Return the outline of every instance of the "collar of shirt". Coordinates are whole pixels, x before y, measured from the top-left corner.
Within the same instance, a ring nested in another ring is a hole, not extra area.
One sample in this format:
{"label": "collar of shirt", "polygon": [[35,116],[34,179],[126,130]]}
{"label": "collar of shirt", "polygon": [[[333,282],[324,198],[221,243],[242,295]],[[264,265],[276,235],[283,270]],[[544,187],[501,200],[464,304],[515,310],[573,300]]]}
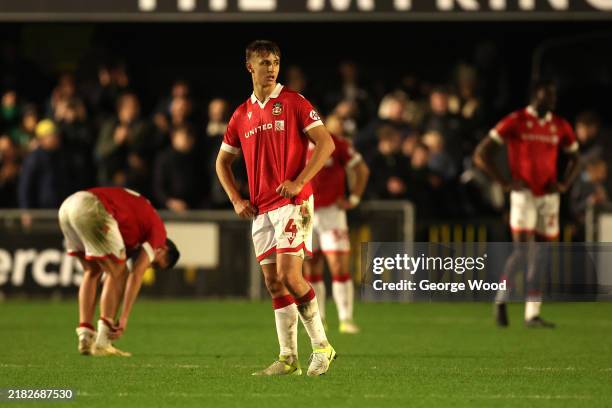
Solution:
{"label": "collar of shirt", "polygon": [[537,112],[535,108],[531,105],[530,105],[526,108],[526,112],[530,115],[536,118],[541,122],[548,122],[552,120],[552,114],[549,110],[546,114],[543,119],[539,117]]}
{"label": "collar of shirt", "polygon": [[280,94],[283,88],[283,84],[277,83],[276,87],[263,103],[259,101],[255,95],[255,93],[253,92],[250,99],[252,104],[259,103],[260,107],[264,108],[267,102],[272,98],[277,98]]}

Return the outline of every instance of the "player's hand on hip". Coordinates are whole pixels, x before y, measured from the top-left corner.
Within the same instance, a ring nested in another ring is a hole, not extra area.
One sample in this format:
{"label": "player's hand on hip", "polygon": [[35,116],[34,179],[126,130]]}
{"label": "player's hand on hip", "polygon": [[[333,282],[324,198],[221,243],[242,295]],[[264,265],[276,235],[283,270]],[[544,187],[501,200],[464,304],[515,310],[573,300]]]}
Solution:
{"label": "player's hand on hip", "polygon": [[299,194],[304,185],[298,182],[289,180],[286,180],[277,187],[276,192],[283,197],[288,198],[292,198],[298,194]]}
{"label": "player's hand on hip", "polygon": [[241,199],[234,203],[234,207],[235,211],[241,218],[246,219],[253,219],[257,214],[257,209],[249,200]]}
{"label": "player's hand on hip", "polygon": [[353,205],[350,201],[344,198],[339,198],[336,203],[336,204],[340,209],[349,210],[354,208],[358,205],[357,204]]}
{"label": "player's hand on hip", "polygon": [[525,189],[527,187],[526,183],[522,180],[517,180],[515,179],[508,182],[502,184],[502,186],[505,192],[518,191]]}
{"label": "player's hand on hip", "polygon": [[566,192],[568,188],[564,183],[560,182],[553,182],[555,183],[551,183],[547,186],[546,191],[551,194],[554,193],[564,193]]}

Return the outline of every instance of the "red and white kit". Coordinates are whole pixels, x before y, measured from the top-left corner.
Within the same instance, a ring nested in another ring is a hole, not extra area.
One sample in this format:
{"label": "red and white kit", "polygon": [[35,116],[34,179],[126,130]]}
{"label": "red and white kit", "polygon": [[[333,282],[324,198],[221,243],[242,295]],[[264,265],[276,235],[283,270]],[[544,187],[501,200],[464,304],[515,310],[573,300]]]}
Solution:
{"label": "red and white kit", "polygon": [[500,144],[508,144],[508,159],[513,180],[521,180],[526,184],[527,189],[512,192],[510,196],[510,227],[515,232],[535,232],[550,239],[556,238],[559,233],[559,205],[560,199],[558,193],[547,193],[547,187],[557,183],[557,161],[559,149],[563,149],[567,152],[577,151],[578,145],[573,129],[567,121],[557,115],[549,113],[542,119],[538,118],[537,112],[530,106],[506,116],[490,133],[490,137]]}
{"label": "red and white kit", "polygon": [[166,241],[166,232],[163,222],[156,211],[147,199],[137,193],[127,189],[112,187],[101,187],[75,193],[68,197],[62,204],[59,210],[59,222],[66,241],[66,249],[70,255],[82,254],[89,260],[109,258],[118,263],[125,262],[127,256],[131,256],[136,251],[141,248],[146,251],[152,263],[155,256],[154,250],[164,246]]}
{"label": "red and white kit", "polygon": [[[346,169],[351,168],[363,159],[345,139],[332,135],[335,145],[335,150],[319,173],[313,178],[312,182],[315,195],[315,210],[314,223],[313,250],[325,253],[349,253],[350,247],[346,211],[336,205],[339,199],[345,198]],[[313,150],[311,144],[309,152]]]}
{"label": "red and white kit", "polygon": [[313,214],[312,185],[308,182],[296,197],[288,199],[281,196],[275,191],[284,180],[295,180],[306,165],[308,146],[307,130],[323,125],[319,116],[310,103],[301,95],[278,84],[274,90],[264,102],[260,102],[254,94],[235,110],[229,123],[221,149],[236,155],[242,150],[247,170],[251,203],[258,209],[258,214],[253,223],[252,236],[258,261],[262,264],[275,262],[275,253],[289,253],[301,256],[312,253],[312,218]]}

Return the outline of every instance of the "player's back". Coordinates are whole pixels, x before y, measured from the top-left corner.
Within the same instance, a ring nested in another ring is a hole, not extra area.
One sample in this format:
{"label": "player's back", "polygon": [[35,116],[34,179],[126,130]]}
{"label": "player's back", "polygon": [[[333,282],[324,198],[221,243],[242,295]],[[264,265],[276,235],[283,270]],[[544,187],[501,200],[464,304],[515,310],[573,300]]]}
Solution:
{"label": "player's back", "polygon": [[98,187],[87,190],[96,196],[117,222],[127,250],[132,250],[144,242],[150,239],[151,231],[160,228],[164,229],[160,216],[148,200],[136,192],[128,189],[117,187]]}

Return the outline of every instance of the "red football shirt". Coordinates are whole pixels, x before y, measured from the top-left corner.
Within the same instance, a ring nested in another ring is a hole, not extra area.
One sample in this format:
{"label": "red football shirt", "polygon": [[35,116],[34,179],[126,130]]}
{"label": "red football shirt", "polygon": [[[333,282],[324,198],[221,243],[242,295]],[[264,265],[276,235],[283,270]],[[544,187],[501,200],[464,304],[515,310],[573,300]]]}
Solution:
{"label": "red football shirt", "polygon": [[151,262],[154,257],[153,250],[165,246],[166,236],[166,230],[164,224],[159,215],[148,200],[137,193],[127,189],[116,187],[100,187],[87,190],[94,194],[101,201],[105,208],[116,220],[129,257],[141,246],[147,253]]}
{"label": "red football shirt", "polygon": [[513,179],[524,181],[535,196],[546,194],[547,185],[557,182],[557,160],[559,149],[563,149],[567,152],[577,151],[578,145],[574,132],[570,124],[562,118],[549,112],[544,119],[540,119],[532,106],[509,115],[499,122],[490,133],[490,137],[499,143],[506,143],[508,147],[508,158],[511,172]]}
{"label": "red football shirt", "polygon": [[270,96],[262,103],[253,95],[235,110],[229,123],[224,138],[221,149],[237,155],[242,150],[246,166],[249,184],[250,200],[258,209],[259,215],[291,203],[300,203],[312,194],[312,185],[308,182],[299,194],[291,200],[283,197],[276,192],[277,187],[285,180],[295,180],[305,166],[309,141],[305,132],[322,124],[319,116],[310,103],[300,94],[285,88],[279,83]]}
{"label": "red football shirt", "polygon": [[[320,208],[335,204],[339,199],[344,197],[345,191],[346,168],[352,167],[362,159],[361,155],[355,151],[351,145],[343,138],[332,135],[335,145],[335,149],[331,156],[325,163],[323,167],[316,176],[312,179],[312,183],[314,192],[314,200],[315,208]],[[310,144],[308,158],[310,158],[314,145]]]}

